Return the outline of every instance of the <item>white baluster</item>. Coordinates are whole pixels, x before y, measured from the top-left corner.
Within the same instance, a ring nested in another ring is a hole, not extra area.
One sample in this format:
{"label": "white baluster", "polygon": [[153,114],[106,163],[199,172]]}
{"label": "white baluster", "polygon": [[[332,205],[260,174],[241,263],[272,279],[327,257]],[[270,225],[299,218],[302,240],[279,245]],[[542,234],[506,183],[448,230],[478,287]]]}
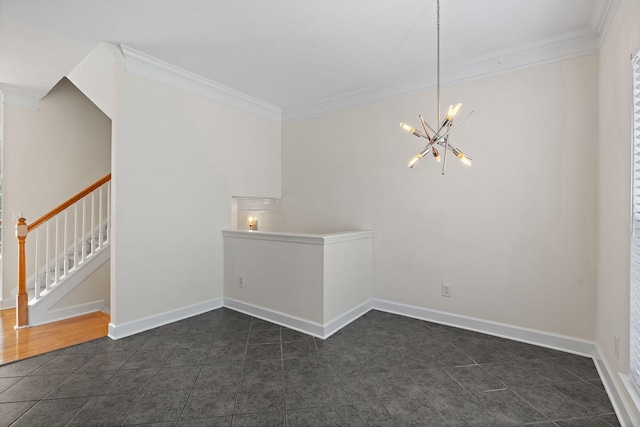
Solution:
{"label": "white baluster", "polygon": [[95,240],[95,192],[91,193],[91,248],[91,255],[95,254],[96,247]]}
{"label": "white baluster", "polygon": [[81,229],[82,243],[82,262],[85,262],[87,252],[86,243],[86,198],[82,198],[82,225]]}
{"label": "white baluster", "polygon": [[60,277],[59,254],[59,214],[55,218],[55,246],[54,250],[55,262],[55,271],[54,284],[58,284]]}
{"label": "white baluster", "polygon": [[74,205],[74,222],[73,220],[74,228],[74,233],[73,239],[74,237],[73,254],[73,269],[76,269],[78,264],[78,247],[77,249],[78,241],[77,235],[78,219],[78,208],[77,210],[78,205],[76,202]]}
{"label": "white baluster", "polygon": [[39,228],[36,228],[35,233],[35,267],[34,280],[35,294],[35,298],[37,301],[40,297],[40,292],[39,269],[38,258],[39,248]]}
{"label": "white baluster", "polygon": [[64,231],[63,240],[63,273],[65,277],[68,275],[69,267],[69,262],[67,248],[68,247],[67,242],[67,236],[68,232],[67,227],[68,219],[67,215],[68,209],[64,211],[64,220],[63,233]]}
{"label": "white baluster", "polygon": [[46,266],[45,275],[45,286],[47,291],[51,290],[50,289],[51,278],[50,275],[50,220],[46,221],[45,250],[45,268]]}
{"label": "white baluster", "polygon": [[99,189],[99,213],[98,211],[99,216],[98,225],[99,229],[98,234],[99,238],[98,241],[98,245],[101,249],[103,241],[103,232],[102,213],[103,201],[102,203],[103,195],[103,189],[102,185]]}
{"label": "white baluster", "polygon": [[107,214],[106,227],[106,238],[107,242],[110,242],[110,229],[111,207],[111,181],[110,181],[106,183],[107,187],[107,209],[106,216]]}

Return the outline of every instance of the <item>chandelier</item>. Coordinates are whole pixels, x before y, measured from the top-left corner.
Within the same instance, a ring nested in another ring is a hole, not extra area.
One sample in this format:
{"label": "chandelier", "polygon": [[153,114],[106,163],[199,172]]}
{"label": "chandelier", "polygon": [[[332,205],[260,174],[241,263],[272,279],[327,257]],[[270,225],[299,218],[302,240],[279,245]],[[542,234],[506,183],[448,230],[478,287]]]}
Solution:
{"label": "chandelier", "polygon": [[[437,131],[427,124],[421,114],[419,117],[424,133],[405,123],[400,123],[401,127],[408,132],[418,137],[427,139],[428,141],[424,149],[408,162],[408,167],[413,168],[416,163],[431,152],[432,155],[437,162],[442,162],[442,175],[444,175],[446,166],[447,152],[451,151],[465,166],[471,166],[471,157],[463,153],[460,149],[452,147],[449,143],[449,134],[454,130],[471,116],[476,111],[472,111],[467,116],[454,126],[454,118],[457,114],[462,106],[459,102],[456,106],[450,106],[444,120],[441,121],[440,112],[440,1],[437,0],[437,110],[439,127]],[[442,146],[444,159],[441,159],[437,146]],[[428,134],[430,129],[432,135]]]}

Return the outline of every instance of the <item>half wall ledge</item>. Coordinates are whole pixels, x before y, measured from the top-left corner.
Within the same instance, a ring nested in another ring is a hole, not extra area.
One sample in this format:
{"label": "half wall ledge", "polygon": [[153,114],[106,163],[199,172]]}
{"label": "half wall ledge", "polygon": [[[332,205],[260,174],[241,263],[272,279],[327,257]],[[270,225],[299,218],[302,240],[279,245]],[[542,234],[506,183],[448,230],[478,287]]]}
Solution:
{"label": "half wall ledge", "polygon": [[224,294],[226,298],[244,305],[279,313],[312,324],[334,326],[318,334],[324,339],[341,327],[334,324],[337,319],[344,319],[346,324],[353,320],[349,314],[368,303],[372,299],[373,231],[360,230],[321,234],[315,234],[238,230],[223,230],[224,254]]}

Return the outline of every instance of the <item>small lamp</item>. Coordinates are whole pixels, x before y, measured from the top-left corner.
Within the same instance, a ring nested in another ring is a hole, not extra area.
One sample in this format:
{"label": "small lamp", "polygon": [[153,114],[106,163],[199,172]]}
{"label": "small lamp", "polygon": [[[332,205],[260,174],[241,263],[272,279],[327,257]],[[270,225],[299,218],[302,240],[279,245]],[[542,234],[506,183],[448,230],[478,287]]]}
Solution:
{"label": "small lamp", "polygon": [[247,217],[247,226],[248,224],[250,230],[257,231],[258,229],[258,219],[255,215],[251,215]]}

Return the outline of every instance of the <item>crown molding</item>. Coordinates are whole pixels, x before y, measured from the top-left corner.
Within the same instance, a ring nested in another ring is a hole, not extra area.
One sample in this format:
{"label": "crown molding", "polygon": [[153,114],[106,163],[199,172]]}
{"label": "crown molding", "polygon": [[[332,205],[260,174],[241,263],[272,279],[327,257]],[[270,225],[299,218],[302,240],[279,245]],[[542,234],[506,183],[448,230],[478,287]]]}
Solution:
{"label": "crown molding", "polygon": [[0,85],[0,95],[3,105],[12,107],[16,107],[37,110],[39,109],[39,101],[43,96],[36,95],[36,94],[12,90]]}
{"label": "crown molding", "polygon": [[217,103],[276,122],[281,122],[281,111],[279,107],[264,101],[181,68],[124,45],[118,45],[125,60],[125,68],[126,72]]}
{"label": "crown molding", "polygon": [[596,2],[593,9],[589,20],[589,24],[592,30],[598,36],[598,48],[600,47],[608,31],[611,22],[617,10],[621,0],[608,0],[603,2]]}
{"label": "crown molding", "polygon": [[[441,85],[449,85],[502,73],[521,69],[597,52],[598,46],[598,36],[589,27],[574,32],[530,43],[505,50],[490,53],[443,67],[441,75]],[[422,69],[414,73],[390,80],[381,84],[303,104],[282,108],[282,122],[299,120],[365,105],[412,94],[435,87],[436,83],[435,78],[436,71],[434,67],[427,69]]]}

